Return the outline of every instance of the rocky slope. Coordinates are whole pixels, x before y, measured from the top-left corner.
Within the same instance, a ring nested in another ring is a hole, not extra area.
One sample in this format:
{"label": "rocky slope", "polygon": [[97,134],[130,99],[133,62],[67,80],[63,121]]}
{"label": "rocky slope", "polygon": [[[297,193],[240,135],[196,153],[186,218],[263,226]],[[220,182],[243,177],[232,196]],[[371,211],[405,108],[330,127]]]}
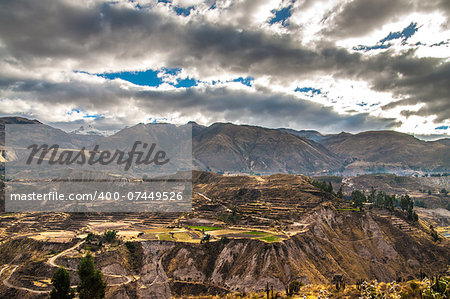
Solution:
{"label": "rocky slope", "polygon": [[309,173],[325,171],[326,172],[338,169],[341,164],[339,159],[320,144],[305,138],[276,130],[252,126],[240,126],[228,123],[217,123],[203,129],[196,126],[193,138],[193,155],[195,164],[203,170],[207,169],[214,171],[254,173]]}
{"label": "rocky slope", "polygon": [[[416,172],[450,172],[450,146],[447,139],[426,142],[410,135],[392,131],[372,131],[355,134],[345,133],[324,135],[316,131],[310,130],[297,131],[290,129],[269,129],[260,127],[227,123],[216,123],[207,127],[191,122],[192,128],[192,140],[193,162],[196,169],[220,172],[269,174],[273,173],[334,174],[352,175],[378,172],[387,172],[401,174],[410,174]],[[132,127],[124,129],[111,136],[103,137],[105,142],[121,140],[126,140],[135,136],[143,136],[150,126],[169,127],[174,125],[166,124],[139,124]],[[0,141],[4,139],[4,123],[39,123],[38,121],[15,117],[0,118]],[[97,142],[101,136],[91,135],[67,134],[74,142],[80,140],[89,140]],[[54,128],[54,134],[66,134],[59,130]],[[45,126],[51,131],[51,127]]]}
{"label": "rocky slope", "polygon": [[349,174],[371,172],[400,172],[404,170],[445,171],[450,168],[450,164],[449,147],[444,142],[436,141],[426,141],[420,140],[410,135],[392,131],[369,131],[353,135],[346,133],[328,136],[321,141],[324,146],[332,152],[347,160],[344,165],[344,173]]}
{"label": "rocky slope", "polygon": [[[342,275],[348,285],[360,279],[387,281],[417,277],[422,272],[432,275],[445,271],[450,257],[450,244],[445,238],[435,242],[431,237],[428,225],[422,222],[412,223],[407,221],[403,212],[374,209],[356,211],[347,203],[319,190],[311,185],[307,177],[300,175],[242,176],[226,176],[202,172],[194,172],[194,210],[190,213],[166,216],[170,220],[162,230],[172,227],[185,227],[188,221],[208,221],[222,227],[224,231],[232,229],[270,231],[283,237],[274,241],[249,238],[245,234],[215,239],[208,243],[158,240],[154,239],[136,239],[133,246],[108,246],[95,254],[96,263],[104,272],[122,277],[133,275],[132,281],[124,285],[108,276],[111,285],[107,292],[107,298],[169,298],[173,296],[209,294],[222,294],[235,291],[244,292],[263,291],[268,283],[277,291],[284,291],[287,285],[295,280],[308,284],[329,284],[336,275]],[[55,252],[60,252],[62,246],[43,241],[30,241],[27,235],[0,244],[1,262],[11,265],[22,264],[9,281],[13,284],[36,288],[30,279],[38,275],[42,281],[51,271],[45,261]],[[163,224],[165,215],[136,215],[66,214],[58,225],[58,217],[53,219],[52,225],[60,229],[85,232],[101,222],[106,228],[109,223],[125,223],[128,230],[147,231],[149,227]],[[45,218],[32,221],[36,214],[31,214],[20,221],[14,219],[15,215],[6,215],[13,220],[1,223],[3,233],[39,230],[34,221],[41,221]],[[73,269],[83,253],[76,251],[57,261]],[[232,224],[219,221],[220,214],[229,213],[233,210],[240,216]],[[0,294],[27,294],[31,299],[34,295],[2,285],[0,289]],[[20,250],[20,256],[15,256],[10,248],[24,245]],[[63,248],[68,248],[80,240],[74,240]],[[39,258],[28,261],[30,256]]]}
{"label": "rocky slope", "polygon": [[283,290],[291,281],[296,280],[305,283],[330,283],[336,274],[343,274],[347,283],[355,283],[357,279],[376,279],[382,281],[390,281],[400,278],[416,277],[420,271],[432,273],[444,270],[449,257],[449,249],[442,244],[436,245],[429,239],[411,235],[392,225],[390,221],[373,213],[344,213],[328,208],[323,208],[312,214],[306,219],[311,225],[305,233],[300,233],[285,241],[269,244],[254,240],[232,240],[228,242],[217,242],[204,245],[180,244],[161,244],[154,242],[142,244],[151,257],[159,250],[165,251],[160,260],[159,272],[164,274],[170,280],[188,285],[194,283],[216,288],[223,287],[229,290],[250,291],[262,291],[268,283],[278,290]]}

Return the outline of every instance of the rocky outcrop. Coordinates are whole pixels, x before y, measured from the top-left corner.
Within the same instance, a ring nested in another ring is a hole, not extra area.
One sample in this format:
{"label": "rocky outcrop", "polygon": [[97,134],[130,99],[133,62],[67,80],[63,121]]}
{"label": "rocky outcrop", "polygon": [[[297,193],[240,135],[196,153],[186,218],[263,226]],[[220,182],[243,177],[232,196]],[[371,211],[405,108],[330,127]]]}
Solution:
{"label": "rocky outcrop", "polygon": [[[346,283],[355,283],[357,279],[376,279],[380,281],[390,281],[400,278],[416,277],[422,271],[432,274],[444,270],[450,256],[450,250],[446,241],[437,244],[425,235],[417,232],[413,235],[394,226],[383,217],[379,217],[376,211],[361,213],[349,211],[338,211],[329,207],[325,207],[310,215],[304,220],[312,222],[307,231],[282,242],[266,243],[257,240],[237,239],[200,244],[177,243],[155,241],[143,243],[145,258],[138,294],[142,298],[150,298],[154,295],[162,296],[177,295],[180,285],[185,284],[193,292],[206,289],[208,294],[219,293],[225,289],[231,291],[262,291],[268,282],[276,290],[283,290],[292,281],[296,280],[305,283],[330,283],[336,274],[342,274]],[[174,290],[174,281],[179,285]]]}

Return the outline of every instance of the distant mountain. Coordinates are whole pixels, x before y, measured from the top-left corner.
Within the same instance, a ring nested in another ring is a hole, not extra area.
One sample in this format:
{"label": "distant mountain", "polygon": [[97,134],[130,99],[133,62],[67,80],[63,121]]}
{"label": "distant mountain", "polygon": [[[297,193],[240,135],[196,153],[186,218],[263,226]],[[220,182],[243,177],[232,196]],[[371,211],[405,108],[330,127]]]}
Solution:
{"label": "distant mountain", "polygon": [[201,128],[196,127],[193,139],[193,150],[194,164],[200,168],[214,171],[256,173],[312,173],[333,171],[341,167],[341,162],[334,154],[318,143],[311,140],[278,130],[246,125],[236,125],[229,123],[216,123],[210,126]]}
{"label": "distant mountain", "polygon": [[442,138],[444,139],[439,139],[431,142],[435,142],[449,146],[450,146],[450,138]]}
{"label": "distant mountain", "polygon": [[32,120],[20,117],[3,117],[1,118],[0,119],[0,145],[4,145],[5,143],[5,125],[8,124],[42,124],[37,120]]}
{"label": "distant mountain", "polygon": [[301,130],[299,131],[291,129],[285,128],[283,128],[277,129],[281,131],[287,132],[294,135],[307,138],[316,142],[321,143],[323,139],[327,138],[326,137],[326,135],[314,130]]}
{"label": "distant mountain", "polygon": [[112,133],[116,133],[114,131],[100,130],[90,125],[85,126],[84,124],[77,129],[70,132],[70,133],[74,134],[83,135],[102,136],[108,136],[114,134]]}
{"label": "distant mountain", "polygon": [[359,173],[370,172],[399,171],[407,169],[412,170],[437,171],[445,171],[450,169],[450,146],[444,142],[435,141],[431,142],[420,140],[410,135],[393,131],[369,131],[353,135],[348,133],[327,136],[321,142],[327,149],[345,159],[345,170],[348,172],[355,172]]}
{"label": "distant mountain", "polygon": [[[192,128],[192,144],[193,164],[196,169],[233,173],[254,173],[269,174],[274,173],[335,174],[352,175],[385,172],[400,174],[410,174],[417,172],[450,172],[450,138],[433,141],[424,141],[407,134],[391,131],[371,131],[353,134],[343,132],[339,134],[324,134],[311,130],[271,129],[246,125],[236,125],[229,123],[216,123],[206,127],[190,121]],[[106,143],[120,140],[125,141],[137,135],[148,134],[150,126],[158,126],[160,132],[170,128],[172,124],[140,124],[127,128],[105,138],[100,131],[88,126],[75,131],[71,134],[75,144],[88,141]],[[4,123],[20,123],[41,124],[37,121],[18,117],[0,118],[0,140],[4,140]],[[70,134],[54,128],[53,134]]]}

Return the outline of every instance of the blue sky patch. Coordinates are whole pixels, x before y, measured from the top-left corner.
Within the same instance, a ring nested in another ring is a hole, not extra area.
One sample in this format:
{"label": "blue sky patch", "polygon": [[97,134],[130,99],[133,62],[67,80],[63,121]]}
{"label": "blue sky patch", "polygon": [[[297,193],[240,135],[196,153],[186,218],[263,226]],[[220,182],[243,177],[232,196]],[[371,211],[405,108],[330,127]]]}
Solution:
{"label": "blue sky patch", "polygon": [[280,23],[281,23],[282,26],[286,27],[289,25],[288,20],[291,15],[292,4],[287,7],[283,8],[279,10],[272,10],[272,12],[274,15],[274,17],[273,18],[269,20],[269,24]]}
{"label": "blue sky patch", "polygon": [[167,74],[172,75],[176,75],[181,72],[181,68],[162,68],[162,71]]}
{"label": "blue sky patch", "polygon": [[449,126],[440,126],[435,128],[437,130],[445,130],[449,129]]}
{"label": "blue sky patch", "polygon": [[198,85],[198,82],[194,79],[187,77],[189,78],[179,79],[177,80],[177,84],[172,85],[177,88],[188,88],[193,87]]}
{"label": "blue sky patch", "polygon": [[189,16],[191,12],[192,9],[194,9],[194,6],[186,7],[174,6],[173,9],[177,14],[178,15],[185,16]]}
{"label": "blue sky patch", "polygon": [[157,87],[164,83],[168,83],[176,88],[187,88],[199,85],[198,84],[198,81],[193,78],[188,77],[186,78],[178,78],[177,83],[167,82],[163,81],[166,79],[161,75],[169,75],[176,76],[181,72],[181,68],[163,68],[159,70],[152,70],[152,69],[144,71],[126,72],[109,73],[101,74],[96,74],[96,75],[112,80],[117,79],[121,79],[127,81],[136,85],[146,86]]}
{"label": "blue sky patch", "polygon": [[417,27],[417,23],[412,22],[412,23],[401,31],[395,32],[390,32],[386,37],[381,40],[380,39],[380,43],[383,43],[390,40],[398,39],[402,38],[403,39],[403,43],[406,43],[407,39],[408,39],[413,35],[416,33],[419,28]]}
{"label": "blue sky patch", "polygon": [[250,76],[246,77],[247,78],[240,77],[232,80],[232,82],[239,82],[244,85],[251,87],[252,85],[252,81],[254,81],[254,78]]}
{"label": "blue sky patch", "polygon": [[132,72],[125,72],[111,73],[101,74],[102,77],[112,80],[115,79],[120,79],[125,80],[137,85],[152,86],[156,87],[163,83],[162,78],[158,77],[159,71],[155,70],[146,70],[148,71]]}
{"label": "blue sky patch", "polygon": [[85,114],[87,115],[83,116],[83,118],[91,118],[95,119],[104,117],[104,114]]}
{"label": "blue sky patch", "polygon": [[318,95],[322,93],[323,92],[319,89],[314,88],[310,87],[301,87],[303,88],[298,87],[294,90],[295,92],[310,93],[311,91],[312,95]]}
{"label": "blue sky patch", "polygon": [[353,50],[358,51],[367,51],[381,49],[386,49],[392,46],[391,42],[390,44],[385,42],[397,39],[402,39],[402,44],[405,45],[407,40],[418,30],[417,23],[412,22],[412,23],[401,31],[395,32],[391,32],[384,38],[379,41],[376,45],[372,46],[359,45],[355,47],[353,47]]}
{"label": "blue sky patch", "polygon": [[[95,74],[97,75],[110,80],[121,79],[132,83],[137,85],[157,87],[164,83],[164,78],[160,74],[165,74],[175,76],[181,72],[181,68],[163,68],[160,70],[152,70],[152,69],[144,71],[124,72],[109,73],[99,74]],[[172,84],[176,87],[176,85]]]}

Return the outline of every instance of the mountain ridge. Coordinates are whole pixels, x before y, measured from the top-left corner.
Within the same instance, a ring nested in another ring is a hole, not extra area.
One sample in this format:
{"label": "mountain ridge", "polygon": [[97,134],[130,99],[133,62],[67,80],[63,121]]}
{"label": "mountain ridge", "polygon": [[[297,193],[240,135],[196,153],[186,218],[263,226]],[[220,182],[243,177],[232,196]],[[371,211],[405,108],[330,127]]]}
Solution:
{"label": "mountain ridge", "polygon": [[[323,134],[317,131],[311,130],[274,129],[248,125],[238,125],[230,123],[214,123],[209,126],[200,125],[194,122],[188,122],[192,127],[193,162],[196,169],[212,171],[222,173],[257,173],[261,174],[282,173],[326,174],[353,175],[378,172],[387,172],[407,175],[434,172],[448,172],[450,168],[450,143],[448,138],[431,141],[424,141],[408,134],[388,130],[378,131],[367,131],[354,134],[343,132],[336,134]],[[0,137],[4,139],[4,128],[6,123],[18,123],[41,124],[38,120],[31,120],[19,117],[0,118]],[[147,127],[155,124],[138,124],[123,129],[110,136],[101,138],[114,138],[125,131],[136,135],[140,127]]]}

